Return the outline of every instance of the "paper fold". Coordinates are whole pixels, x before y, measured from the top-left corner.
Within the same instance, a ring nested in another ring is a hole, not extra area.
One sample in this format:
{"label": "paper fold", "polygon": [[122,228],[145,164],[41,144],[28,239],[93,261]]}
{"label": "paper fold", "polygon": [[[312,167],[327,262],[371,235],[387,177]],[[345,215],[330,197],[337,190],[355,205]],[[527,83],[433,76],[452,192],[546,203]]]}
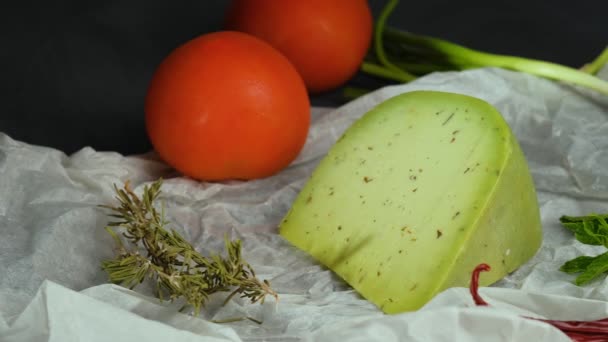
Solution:
{"label": "paper fold", "polygon": [[[608,97],[524,74],[497,69],[479,69],[462,72],[434,73],[409,84],[385,87],[336,109],[313,108],[313,120],[306,146],[292,166],[270,178],[247,182],[205,183],[180,177],[152,153],[139,156],[127,156],[85,148],[69,157],[56,150],[16,141],[0,132],[0,327],[0,341],[122,341],[145,340],[182,341],[430,341],[510,341],[515,340],[566,341],[564,334],[546,324],[524,319],[519,314],[543,316],[547,318],[587,320],[607,317],[608,284],[603,277],[582,288],[572,284],[574,277],[557,270],[565,261],[580,255],[596,255],[606,248],[579,244],[558,222],[559,216],[608,211]],[[544,235],[543,245],[536,256],[511,275],[481,292],[493,306],[489,308],[473,307],[467,289],[451,289],[439,295],[419,311],[386,317],[334,274],[278,236],[276,227],[315,166],[345,129],[368,110],[385,99],[404,92],[424,89],[456,92],[482,98],[498,108],[516,135],[526,156],[538,192]],[[158,304],[146,283],[132,291],[109,285],[99,263],[114,254],[111,237],[103,230],[109,219],[99,204],[113,204],[113,187],[129,180],[136,191],[159,177],[165,178],[161,196],[168,218],[176,229],[202,253],[222,251],[224,234],[243,239],[243,254],[261,279],[269,279],[281,298],[278,304],[271,300],[263,305],[252,305],[237,297],[223,308],[220,304],[226,294],[215,294],[199,318],[176,312],[177,304]],[[264,320],[262,325],[246,320],[215,325],[209,321],[248,316]]]}

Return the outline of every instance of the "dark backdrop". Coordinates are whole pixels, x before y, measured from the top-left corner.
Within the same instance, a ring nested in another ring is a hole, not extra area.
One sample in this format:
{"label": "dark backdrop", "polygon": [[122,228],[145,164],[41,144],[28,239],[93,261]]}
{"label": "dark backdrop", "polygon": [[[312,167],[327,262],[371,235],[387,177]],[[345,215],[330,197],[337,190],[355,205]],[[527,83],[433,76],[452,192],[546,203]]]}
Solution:
{"label": "dark backdrop", "polygon": [[[96,1],[80,0],[46,1],[26,1],[3,2],[0,6],[0,130],[13,138],[30,143],[49,146],[71,153],[85,146],[128,154],[148,152],[150,148],[144,129],[143,102],[148,81],[159,62],[176,46],[200,34],[221,29],[222,17],[229,0],[182,0],[178,1],[144,0],[112,0]],[[423,1],[403,1],[389,21],[390,25],[414,32],[437,36],[478,49],[542,59],[577,67],[595,57],[608,42],[608,1],[549,1],[543,0],[471,1],[427,0]],[[312,98],[314,105],[337,106],[344,102],[339,90]],[[351,83],[378,86],[374,80],[359,74]],[[370,0],[375,17],[386,1]]]}

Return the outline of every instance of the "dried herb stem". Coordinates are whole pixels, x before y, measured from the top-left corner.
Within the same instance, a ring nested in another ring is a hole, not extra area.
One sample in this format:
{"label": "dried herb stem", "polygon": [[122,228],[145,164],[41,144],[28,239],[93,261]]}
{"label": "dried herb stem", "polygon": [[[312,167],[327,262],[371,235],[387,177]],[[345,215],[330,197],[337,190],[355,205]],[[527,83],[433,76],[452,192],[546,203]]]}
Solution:
{"label": "dried herb stem", "polygon": [[[160,193],[162,178],[149,186],[145,186],[141,199],[136,195],[127,182],[121,190],[115,186],[116,198],[120,202],[118,206],[101,206],[112,211],[110,216],[119,220],[110,223],[106,229],[117,245],[117,255],[115,259],[103,261],[101,266],[109,275],[110,281],[132,289],[147,278],[152,279],[155,283],[155,293],[161,301],[167,299],[172,301],[179,298],[184,298],[187,304],[193,307],[195,314],[199,313],[209,296],[217,292],[231,292],[225,303],[237,295],[243,298],[249,298],[252,303],[263,302],[266,295],[277,296],[267,280],[259,281],[253,269],[242,257],[241,241],[225,239],[227,257],[223,257],[218,254],[205,257],[198,252],[174,229],[167,229],[164,210],[157,211],[154,204]],[[128,246],[124,243],[123,238],[129,242]],[[121,236],[117,232],[118,228],[122,231]]]}

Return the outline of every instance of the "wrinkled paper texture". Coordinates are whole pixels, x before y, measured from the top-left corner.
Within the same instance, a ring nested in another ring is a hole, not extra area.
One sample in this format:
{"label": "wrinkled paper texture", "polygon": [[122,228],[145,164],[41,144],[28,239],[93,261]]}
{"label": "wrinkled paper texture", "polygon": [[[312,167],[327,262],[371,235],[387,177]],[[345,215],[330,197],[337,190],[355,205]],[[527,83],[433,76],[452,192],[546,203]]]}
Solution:
{"label": "wrinkled paper texture", "polygon": [[[515,340],[568,341],[567,336],[546,324],[524,318],[520,315],[567,320],[589,320],[608,317],[608,284],[603,277],[584,287],[572,285],[573,276],[557,271],[562,263],[576,256],[599,254],[604,248],[579,244],[557,221],[561,215],[578,215],[608,210],[608,97],[581,88],[569,86],[524,74],[497,69],[482,69],[463,72],[434,73],[409,84],[385,87],[336,109],[313,108],[313,120],[306,145],[293,165],[271,178],[246,182],[204,183],[181,177],[152,154],[128,156],[85,148],[70,156],[53,149],[25,144],[0,133],[0,341],[226,341],[511,341]],[[387,316],[361,297],[334,274],[282,239],[277,233],[277,225],[316,165],[345,129],[376,104],[395,95],[414,90],[443,90],[482,98],[498,108],[517,137],[527,158],[537,188],[544,233],[544,243],[535,257],[511,275],[480,292],[492,306],[475,307],[466,288],[452,288],[440,294],[419,311]],[[100,268],[100,262],[113,256],[114,243],[103,228],[108,222],[107,213],[98,204],[115,204],[113,187],[129,180],[137,192],[159,177],[165,178],[161,198],[172,225],[203,254],[223,250],[223,234],[244,240],[243,253],[261,279],[268,279],[281,298],[278,303],[270,297],[262,306],[237,297],[222,307],[225,293],[212,296],[205,310],[197,317],[177,311],[181,303],[159,303],[153,296],[149,284],[144,283],[133,291],[107,283],[107,276]],[[251,317],[264,322],[260,325],[248,319],[220,324],[210,321]]]}

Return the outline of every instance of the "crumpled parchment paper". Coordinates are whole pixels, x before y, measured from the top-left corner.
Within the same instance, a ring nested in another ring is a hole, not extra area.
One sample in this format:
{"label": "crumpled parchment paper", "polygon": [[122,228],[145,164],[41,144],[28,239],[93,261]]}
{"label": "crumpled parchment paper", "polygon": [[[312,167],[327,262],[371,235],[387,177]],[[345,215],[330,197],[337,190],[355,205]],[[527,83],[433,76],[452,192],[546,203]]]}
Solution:
{"label": "crumpled parchment paper", "polygon": [[[605,248],[581,245],[557,221],[562,214],[575,215],[608,211],[608,97],[587,90],[501,69],[481,69],[462,72],[435,73],[406,85],[385,87],[336,109],[313,108],[313,122],[305,148],[289,168],[270,178],[248,182],[202,183],[179,176],[153,154],[127,156],[85,148],[70,156],[52,149],[19,142],[0,132],[0,341],[221,341],[568,341],[567,337],[547,324],[522,318],[521,315],[567,320],[589,320],[608,317],[608,283],[603,277],[583,288],[572,284],[573,277],[557,270],[562,263],[576,256],[599,254]],[[475,307],[466,288],[454,288],[441,293],[419,311],[386,316],[331,272],[278,236],[276,227],[312,170],[342,132],[355,120],[378,103],[400,93],[423,89],[449,91],[479,97],[496,106],[511,126],[527,158],[537,188],[544,232],[544,244],[535,257],[514,273],[480,292],[492,306]],[[270,297],[262,306],[237,298],[221,307],[225,294],[214,295],[199,317],[177,312],[182,303],[158,303],[145,283],[134,291],[107,283],[107,276],[100,268],[100,261],[113,256],[114,243],[103,228],[108,221],[107,213],[97,205],[114,203],[113,184],[121,185],[128,179],[137,192],[161,176],[165,179],[161,198],[166,208],[167,220],[203,254],[223,250],[223,234],[244,240],[244,255],[261,279],[269,279],[281,298],[278,303]],[[246,320],[218,324],[210,321],[247,317],[263,321],[262,325]]]}

